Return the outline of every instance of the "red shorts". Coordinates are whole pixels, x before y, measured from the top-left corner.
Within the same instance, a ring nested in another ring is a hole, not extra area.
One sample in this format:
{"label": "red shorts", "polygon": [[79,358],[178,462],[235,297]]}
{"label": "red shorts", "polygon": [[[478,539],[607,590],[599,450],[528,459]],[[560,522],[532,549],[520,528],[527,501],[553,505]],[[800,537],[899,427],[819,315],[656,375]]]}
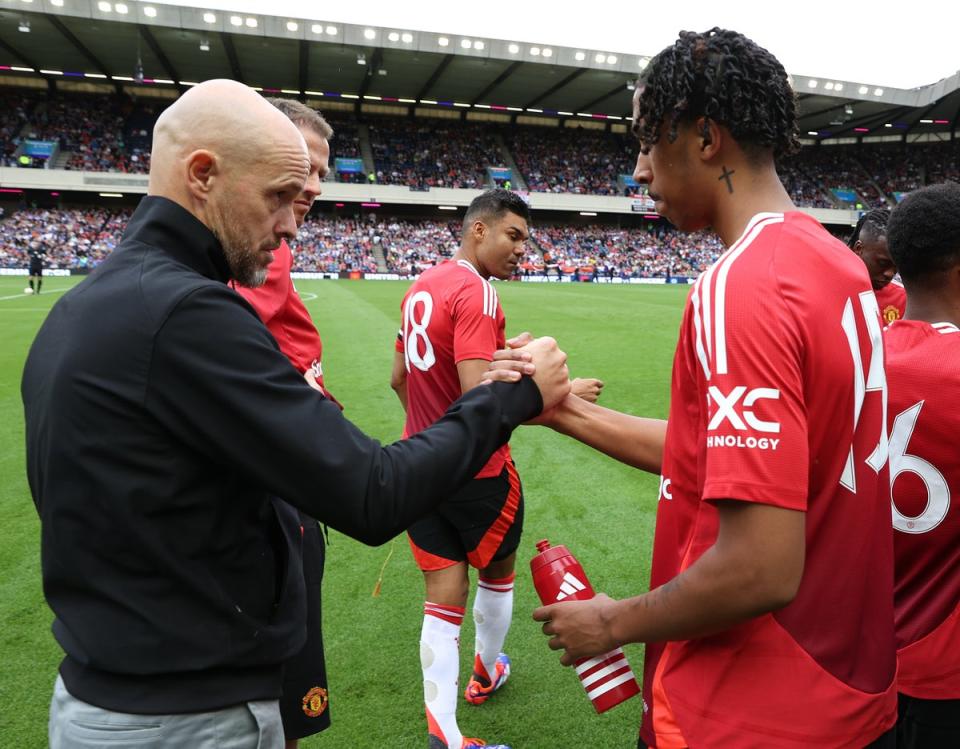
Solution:
{"label": "red shorts", "polygon": [[515,466],[508,460],[498,476],[473,480],[409,528],[408,534],[414,557],[421,570],[428,571],[443,569],[464,561],[476,569],[483,569],[493,562],[507,557],[518,548],[523,522],[523,496],[521,483]]}

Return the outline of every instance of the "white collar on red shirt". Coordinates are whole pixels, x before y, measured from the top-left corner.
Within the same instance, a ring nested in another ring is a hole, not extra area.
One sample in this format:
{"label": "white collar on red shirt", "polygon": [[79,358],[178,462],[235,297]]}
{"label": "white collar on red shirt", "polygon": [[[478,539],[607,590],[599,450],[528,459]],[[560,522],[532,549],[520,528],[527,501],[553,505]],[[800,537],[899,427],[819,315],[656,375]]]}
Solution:
{"label": "white collar on red shirt", "polygon": [[955,324],[947,322],[939,322],[935,323],[931,323],[931,327],[932,327],[942,334],[956,333],[960,332],[960,329]]}
{"label": "white collar on red shirt", "polygon": [[458,265],[468,269],[478,276],[482,277],[479,273],[477,269],[468,261],[464,259],[460,259],[456,261]]}
{"label": "white collar on red shirt", "polygon": [[749,221],[741,235],[729,246],[732,248],[743,240],[759,222],[773,219],[777,219],[781,220],[785,217],[783,213],[771,212],[762,212],[754,215]]}

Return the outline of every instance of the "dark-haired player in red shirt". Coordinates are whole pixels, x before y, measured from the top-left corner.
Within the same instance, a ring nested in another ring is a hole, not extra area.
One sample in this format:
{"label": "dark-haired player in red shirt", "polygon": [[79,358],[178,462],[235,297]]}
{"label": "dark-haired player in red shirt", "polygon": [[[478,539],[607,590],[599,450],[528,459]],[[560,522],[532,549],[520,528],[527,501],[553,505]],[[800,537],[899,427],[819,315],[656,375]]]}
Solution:
{"label": "dark-haired player in red shirt", "polygon": [[885,325],[903,317],[906,303],[906,295],[902,284],[894,279],[898,269],[889,252],[886,231],[886,226],[891,212],[884,208],[877,208],[862,214],[847,245],[860,257],[867,269],[878,303],[882,320]]}
{"label": "dark-haired player in red shirt", "polygon": [[[459,666],[459,636],[469,589],[468,567],[480,570],[473,611],[477,634],[473,673],[463,695],[470,704],[481,705],[510,677],[510,660],[501,651],[512,619],[515,556],[522,529],[523,493],[508,445],[501,446],[472,482],[408,530],[413,555],[425,578],[426,597],[420,645],[429,749],[479,749],[487,745],[480,739],[463,738],[456,718]],[[529,208],[522,198],[504,189],[486,191],[471,202],[464,217],[461,246],[452,259],[424,272],[406,293],[401,308],[402,318],[390,383],[406,409],[405,438],[417,433],[433,423],[462,394],[482,381],[495,351],[505,346],[505,320],[496,290],[489,278],[510,279],[522,259],[529,234]],[[595,402],[603,383],[593,379],[573,381],[573,393]]]}
{"label": "dark-haired player in red shirt", "polygon": [[[302,650],[285,664],[283,692],[280,703],[287,749],[296,748],[298,740],[326,729],[330,724],[329,695],[321,628],[321,588],[325,557],[324,544],[317,521],[279,500],[278,513],[292,522],[299,522],[303,540],[303,565],[307,596],[307,641]],[[316,327],[294,286],[291,276],[292,257],[290,248],[284,239],[275,252],[264,283],[254,288],[233,284],[234,288],[250,303],[276,340],[281,351],[317,390],[337,402],[325,387],[322,366],[322,342]],[[329,142],[333,130],[320,114],[295,100],[269,99],[271,103],[290,118],[298,127],[306,142],[310,159],[310,173],[302,191],[295,202],[294,211],[298,227],[303,224],[315,199],[321,194],[321,182],[328,172]]]}
{"label": "dark-haired player in red shirt", "polygon": [[647,642],[640,747],[838,747],[893,746],[896,710],[892,556],[882,335],[878,306],[862,263],[812,218],[795,210],[776,173],[775,158],[798,147],[795,96],[782,65],[768,52],[736,32],[714,29],[704,33],[685,32],[649,64],[634,97],[634,130],[641,144],[634,179],[647,186],[659,212],[684,231],[714,228],[728,250],[691,287],[674,361],[668,422],[640,419],[567,398],[550,416],[552,426],[626,462],[662,474],[649,593],[618,601],[604,597],[541,607],[533,613],[566,665],[630,642]]}
{"label": "dark-haired player in red shirt", "polygon": [[907,748],[960,746],[960,454],[957,449],[960,395],[960,207],[960,184],[947,183],[926,187],[909,194],[893,211],[888,226],[888,241],[907,290],[907,315],[884,330],[889,388],[890,462],[893,502],[895,578],[895,622],[898,653],[899,712],[897,746]]}
{"label": "dark-haired player in red shirt", "polygon": [[[514,564],[522,526],[523,490],[507,444],[497,451],[472,482],[434,512],[409,528],[410,544],[425,581],[426,597],[420,645],[429,749],[478,749],[489,745],[482,740],[463,737],[456,718],[459,668],[459,635],[469,587],[468,565],[480,570],[474,606],[477,641],[473,675],[464,694],[469,702],[480,705],[505,683],[510,673],[510,661],[501,651],[512,617]],[[505,347],[505,319],[491,278],[511,278],[523,256],[528,235],[529,206],[513,192],[495,188],[473,199],[464,216],[462,245],[452,259],[424,272],[405,294],[391,382],[406,410],[405,438],[431,425],[462,393],[480,383],[495,350]]]}

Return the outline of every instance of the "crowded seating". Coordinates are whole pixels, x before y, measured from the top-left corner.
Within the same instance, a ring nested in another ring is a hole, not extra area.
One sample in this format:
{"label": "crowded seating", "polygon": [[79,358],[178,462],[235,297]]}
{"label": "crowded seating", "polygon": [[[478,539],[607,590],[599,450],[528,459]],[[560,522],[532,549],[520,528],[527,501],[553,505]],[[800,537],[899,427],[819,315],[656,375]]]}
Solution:
{"label": "crowded seating", "polygon": [[648,229],[638,228],[617,228],[592,225],[579,227],[537,227],[533,235],[542,249],[542,271],[536,257],[529,257],[522,267],[524,273],[530,275],[541,272],[549,276],[571,275],[582,269],[595,270],[597,276],[610,278],[695,277],[717,259],[724,249],[718,237],[710,232],[683,234],[658,227]]}
{"label": "crowded seating", "polygon": [[20,133],[24,126],[29,120],[33,109],[40,100],[39,95],[16,92],[5,92],[0,94],[0,166],[17,166],[14,154],[21,140]]}
{"label": "crowded seating", "polygon": [[46,268],[79,270],[95,268],[116,247],[132,213],[130,209],[112,210],[101,208],[65,209],[41,209],[32,208],[16,211],[0,220],[0,267],[27,267],[30,249],[43,249],[47,253]]}
{"label": "crowded seating", "polygon": [[[483,189],[489,183],[488,166],[504,166],[511,155],[531,192],[626,195],[620,176],[633,174],[638,145],[630,135],[589,129],[485,124],[456,120],[378,115],[365,117],[375,172],[337,172],[335,161],[330,166],[339,182],[403,185],[418,189],[439,187]],[[144,173],[149,170],[152,127],[167,101],[156,99],[63,93],[52,96],[32,90],[9,89],[0,93],[0,166],[46,166],[42,157],[20,163],[14,155],[23,138],[58,141],[61,151],[71,154],[60,166],[75,170]],[[797,206],[824,208],[866,208],[891,205],[899,194],[945,179],[960,179],[960,140],[937,143],[816,145],[804,147],[799,154],[782,160],[778,167],[786,189]],[[361,159],[365,148],[360,120],[348,113],[333,110],[328,118],[336,133],[331,144],[331,158]]]}
{"label": "crowded seating", "polygon": [[404,185],[417,188],[432,187],[465,188],[482,189],[487,182],[486,166],[502,165],[503,157],[491,129],[477,124],[428,119],[409,120],[391,117],[379,117],[369,120],[370,139],[376,170],[376,181],[381,184]]}
{"label": "crowded seating", "polygon": [[460,222],[406,221],[392,220],[382,225],[386,263],[389,270],[404,275],[413,276],[453,255],[460,245]]}
{"label": "crowded seating", "polygon": [[375,272],[379,269],[373,246],[382,242],[382,235],[377,233],[375,224],[357,220],[328,217],[321,220],[314,218],[303,224],[293,245],[293,271],[340,273],[350,271]]}
{"label": "crowded seating", "polygon": [[591,130],[519,126],[507,131],[505,140],[530,191],[539,192],[614,195],[623,194],[618,182],[620,175],[633,174],[637,149],[635,143],[625,136]]}
{"label": "crowded seating", "polygon": [[62,150],[72,154],[64,168],[89,171],[146,172],[148,167],[140,152],[132,152],[126,148],[123,135],[125,122],[135,105],[131,100],[107,96],[63,96],[51,99],[36,108],[24,132],[26,137],[39,140],[58,141]]}

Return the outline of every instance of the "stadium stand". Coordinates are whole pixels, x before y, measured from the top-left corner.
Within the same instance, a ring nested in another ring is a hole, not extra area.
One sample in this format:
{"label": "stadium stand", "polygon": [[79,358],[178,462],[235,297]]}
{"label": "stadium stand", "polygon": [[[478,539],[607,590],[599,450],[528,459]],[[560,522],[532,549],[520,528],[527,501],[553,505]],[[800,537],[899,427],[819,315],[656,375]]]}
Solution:
{"label": "stadium stand", "polygon": [[461,225],[457,222],[444,223],[428,221],[415,222],[395,220],[379,224],[378,230],[383,239],[387,267],[389,271],[412,276],[452,256],[458,248]]}
{"label": "stadium stand", "polygon": [[[567,276],[583,268],[597,268],[597,274],[627,279],[673,276],[696,276],[719,256],[723,249],[716,237],[704,231],[687,235],[661,229],[657,231],[638,228],[614,228],[595,225],[583,227],[537,225],[533,231],[534,241],[522,266],[524,274],[552,273],[558,265]],[[386,271],[411,277],[453,255],[459,245],[460,222],[392,219],[370,220],[317,215],[305,222],[294,245],[294,271],[329,273]],[[132,211],[97,209],[22,209],[0,219],[0,267],[26,267],[28,249],[38,242],[48,249],[48,267],[81,270],[94,268],[118,243]]]}
{"label": "stadium stand", "polygon": [[[484,188],[491,182],[486,168],[512,161],[532,192],[631,196],[621,177],[632,174],[637,146],[630,135],[596,130],[466,122],[446,119],[356,115],[336,110],[329,119],[335,130],[331,157],[368,162],[372,153],[376,183],[414,187]],[[149,170],[152,129],[167,100],[100,95],[50,94],[11,88],[0,92],[0,166],[45,166],[43,159],[20,159],[19,147],[25,139],[57,141],[56,167],[97,172],[144,173]],[[904,193],[923,185],[960,177],[960,140],[936,143],[813,145],[782,161],[778,168],[787,191],[798,206],[820,208],[863,208],[891,205]],[[522,266],[524,275],[560,274],[628,279],[671,276],[695,276],[722,252],[719,242],[709,234],[679,235],[662,226],[619,228],[601,225],[579,226],[537,224],[531,250]],[[411,276],[451,255],[458,245],[459,224],[428,220],[367,219],[315,216],[301,230],[294,270],[318,272],[390,272]],[[48,209],[13,210],[0,224],[0,266],[24,267],[29,247],[40,242],[50,249],[49,267],[81,269],[94,267],[115,246],[131,211],[111,211],[100,208]],[[335,179],[342,182],[368,182],[367,171],[337,173],[334,162]]]}
{"label": "stadium stand", "polygon": [[[567,276],[585,268],[599,276],[613,278],[694,277],[715,261],[724,249],[718,238],[710,232],[683,234],[661,229],[657,231],[637,228],[622,229],[592,225],[584,227],[535,227],[534,238],[542,249],[546,272],[549,276],[557,267]],[[532,266],[537,260],[531,257],[524,272],[536,272]]]}
{"label": "stadium stand", "polygon": [[858,145],[854,154],[865,167],[873,181],[887,197],[899,192],[906,192],[916,189],[924,184],[923,175],[924,167],[922,160],[929,146],[908,147],[904,144],[886,144],[882,145]]}
{"label": "stadium stand", "polygon": [[483,189],[487,184],[486,167],[503,164],[503,157],[491,129],[480,125],[432,119],[413,120],[391,117],[378,117],[370,120],[369,130],[378,183],[395,184],[417,187],[446,187]]}
{"label": "stadium stand", "polygon": [[960,148],[955,141],[932,144],[924,147],[919,154],[923,168],[926,174],[926,184],[936,184],[947,180],[960,181]]}
{"label": "stadium stand", "polygon": [[[328,119],[335,130],[331,158],[363,160],[366,145],[373,156],[376,183],[418,188],[443,187],[482,189],[491,183],[485,167],[502,165],[511,156],[531,192],[609,195],[631,195],[619,178],[633,173],[637,146],[630,135],[584,129],[470,123],[453,120],[376,115],[363,118],[335,110]],[[163,101],[100,95],[59,94],[50,98],[32,91],[13,89],[0,93],[0,166],[17,166],[16,149],[24,138],[58,141],[61,151],[57,165],[67,169],[102,172],[147,173],[152,127],[164,105]],[[960,179],[960,140],[933,144],[859,144],[808,146],[778,165],[785,187],[797,206],[821,208],[867,208],[894,204],[897,194],[945,179]],[[331,164],[337,182],[368,182],[367,172],[340,172]],[[44,166],[43,162],[30,161],[22,166]]]}
{"label": "stadium stand", "polygon": [[359,125],[356,119],[338,112],[333,116],[325,117],[335,132],[331,145],[331,171],[336,181],[346,183],[362,183],[367,181],[367,176],[363,171],[355,172],[341,171],[337,169],[336,159],[363,159]]}
{"label": "stadium stand", "polygon": [[38,96],[25,93],[13,91],[0,93],[0,166],[17,166],[14,154],[21,140],[21,132],[24,126],[28,122],[33,108],[39,100]]}
{"label": "stadium stand", "polygon": [[[506,142],[530,190],[541,192],[611,195],[624,194],[618,183],[618,176],[632,174],[636,159],[636,145],[625,136],[582,129],[557,129],[518,126],[507,131]],[[590,169],[583,168],[586,163],[592,164]]]}
{"label": "stadium stand", "polygon": [[293,271],[332,272],[352,271],[375,272],[379,269],[374,247],[381,243],[383,234],[377,231],[376,225],[353,219],[329,218],[319,219],[315,217],[304,223],[293,246]]}
{"label": "stadium stand", "polygon": [[80,209],[30,209],[20,210],[4,217],[0,224],[0,267],[26,267],[28,263],[28,250],[38,245],[44,247],[47,253],[46,267],[76,270],[91,269],[104,259],[117,245],[128,220],[132,214],[132,210],[113,211],[100,208]]}
{"label": "stadium stand", "polygon": [[[36,107],[23,132],[25,137],[38,140],[59,142],[61,153],[69,155],[63,168],[90,171],[109,171],[142,173],[148,170],[149,138],[139,140],[137,148],[129,148],[124,138],[126,122],[136,106],[131,100],[109,96],[62,96],[47,100]],[[139,129],[152,131],[153,121],[148,121]]]}
{"label": "stadium stand", "polygon": [[810,172],[810,166],[806,164],[802,152],[796,156],[782,160],[778,167],[778,173],[785,188],[796,206],[823,208],[835,208],[834,202],[828,195],[821,176],[817,171]]}

